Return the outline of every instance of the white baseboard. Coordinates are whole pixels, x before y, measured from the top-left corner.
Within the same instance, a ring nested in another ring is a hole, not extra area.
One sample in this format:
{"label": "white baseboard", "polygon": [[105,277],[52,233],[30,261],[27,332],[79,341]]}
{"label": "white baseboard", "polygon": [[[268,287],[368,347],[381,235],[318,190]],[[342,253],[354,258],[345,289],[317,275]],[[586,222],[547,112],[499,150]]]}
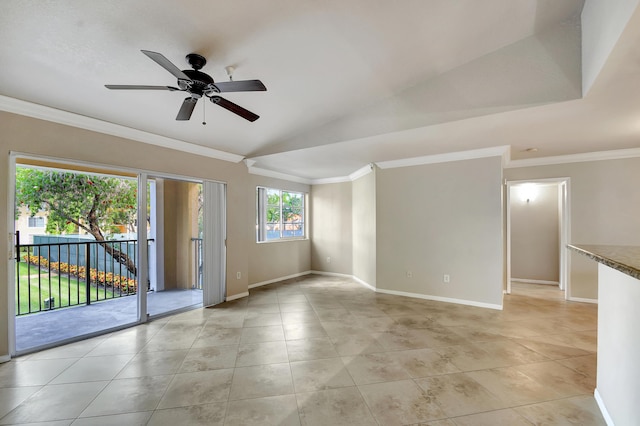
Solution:
{"label": "white baseboard", "polygon": [[0,356],[0,363],[4,363],[9,361],[11,360],[11,356],[9,355],[4,355]]}
{"label": "white baseboard", "polygon": [[226,302],[231,301],[239,299],[244,297],[248,297],[249,296],[249,292],[244,292],[238,294],[226,297]]}
{"label": "white baseboard", "polygon": [[514,282],[518,282],[534,284],[554,285],[559,286],[559,282],[557,281],[537,280],[530,279],[512,278],[511,281]]}
{"label": "white baseboard", "polygon": [[375,287],[364,281],[358,278],[359,277],[352,276],[353,279],[360,284],[368,289],[373,291],[377,291],[376,287]]}
{"label": "white baseboard", "polygon": [[282,281],[289,279],[295,278],[313,273],[313,271],[307,271],[299,273],[273,279],[251,284],[247,287],[250,289]]}
{"label": "white baseboard", "polygon": [[596,299],[583,298],[573,297],[569,297],[568,299],[569,301],[587,303],[598,304],[598,300]]}
{"label": "white baseboard", "polygon": [[324,271],[310,270],[309,273],[318,275],[331,276],[346,278],[354,278],[352,275],[340,273],[330,272]]}
{"label": "white baseboard", "polygon": [[606,408],[597,388],[596,388],[594,392],[594,397],[605,421],[608,426],[615,426],[613,421]]}
{"label": "white baseboard", "polygon": [[[497,310],[503,310],[503,305],[491,304],[461,299],[443,297],[391,290],[377,288],[362,280],[352,275],[340,273],[313,270],[278,278],[249,285],[249,289],[293,278],[310,274],[348,278],[352,279],[358,283],[372,291],[386,294],[430,300],[486,308]],[[249,296],[248,292],[226,298],[228,302],[242,297]]]}
{"label": "white baseboard", "polygon": [[452,298],[406,292],[391,290],[377,288],[376,292],[387,294],[430,300],[442,302],[452,303],[465,305],[486,308],[498,310],[503,310],[503,306],[501,305],[472,301],[461,299]]}

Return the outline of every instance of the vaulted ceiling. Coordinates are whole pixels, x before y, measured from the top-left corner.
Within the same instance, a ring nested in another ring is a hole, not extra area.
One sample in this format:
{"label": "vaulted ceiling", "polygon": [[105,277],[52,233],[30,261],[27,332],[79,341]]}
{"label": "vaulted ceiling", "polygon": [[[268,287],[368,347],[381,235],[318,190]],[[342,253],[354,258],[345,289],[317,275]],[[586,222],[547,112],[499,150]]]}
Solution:
{"label": "vaulted ceiling", "polygon": [[[369,163],[506,145],[515,159],[639,147],[640,125],[640,14],[635,12],[638,0],[618,0],[602,13],[602,0],[514,0],[408,0],[400,2],[369,0],[254,0],[214,1],[210,0],[60,1],[3,0],[0,7],[0,95],[138,130],[214,152],[221,151],[250,159],[254,166],[310,179],[347,175]],[[253,124],[211,103],[200,101],[190,121],[175,121],[184,93],[164,91],[107,91],[105,84],[176,85],[176,78],[141,53],[141,49],[159,52],[181,69],[189,69],[184,56],[195,51],[209,60],[203,70],[217,81],[228,81],[225,66],[235,66],[234,80],[261,79],[268,92],[224,93],[224,97],[260,115]]]}

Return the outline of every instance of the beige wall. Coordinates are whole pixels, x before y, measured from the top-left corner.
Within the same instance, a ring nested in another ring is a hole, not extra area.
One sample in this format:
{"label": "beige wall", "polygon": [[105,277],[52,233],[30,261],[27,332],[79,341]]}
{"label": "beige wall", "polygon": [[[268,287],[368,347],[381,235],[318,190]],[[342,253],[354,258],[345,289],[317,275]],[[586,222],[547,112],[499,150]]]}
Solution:
{"label": "beige wall", "polygon": [[[249,230],[247,225],[250,221],[248,213],[254,211],[253,203],[248,205],[247,189],[249,184],[246,166],[190,154],[134,141],[0,111],[0,198],[5,206],[8,202],[9,156],[10,151],[64,159],[88,162],[98,165],[110,165],[151,171],[158,175],[169,174],[227,182],[227,268],[229,272],[227,280],[227,296],[246,292],[248,286]],[[7,286],[9,273],[14,271],[9,266],[10,245],[6,240],[13,231],[13,216],[7,218],[7,209],[3,207],[0,211],[0,232],[5,242],[0,245],[0,258],[5,259],[0,265],[0,314],[0,336],[0,356],[8,353],[8,313]],[[242,279],[236,280],[235,271],[241,271]]]}
{"label": "beige wall", "polygon": [[[197,237],[197,198],[198,184],[189,182],[170,180],[164,180],[164,235],[164,289],[189,289],[195,284],[193,243],[191,241],[191,237]],[[195,222],[195,234],[194,231],[194,220]]]}
{"label": "beige wall", "polygon": [[352,275],[352,186],[351,182],[314,185],[311,192],[311,270],[318,271]]}
{"label": "beige wall", "polygon": [[353,195],[352,199],[353,253],[353,275],[374,288],[376,287],[376,237],[377,233],[376,228],[377,224],[376,217],[376,177],[377,169],[375,166],[372,172],[356,180],[352,184],[352,189]]}
{"label": "beige wall", "polygon": [[[309,271],[310,267],[310,239],[299,240],[266,242],[258,243],[256,237],[257,209],[256,202],[257,198],[256,188],[260,186],[306,193],[310,192],[309,185],[256,175],[249,175],[247,189],[245,193],[247,210],[247,226],[250,231],[247,236],[248,256],[248,279],[249,285],[257,284]],[[237,271],[229,270],[229,280],[236,280]],[[307,211],[307,220],[311,215]]]}
{"label": "beige wall", "polygon": [[[571,212],[570,217],[570,243],[585,244],[640,245],[640,190],[638,186],[640,179],[640,158],[571,163],[543,166],[505,169],[505,178],[509,180],[523,180],[570,177],[569,195]],[[570,260],[570,287],[569,298],[597,299],[597,270],[596,263],[568,249]]]}
{"label": "beige wall", "polygon": [[535,280],[555,282],[559,282],[560,256],[560,227],[559,192],[557,184],[534,184],[537,192],[536,197],[528,202],[521,197],[522,186],[511,186],[510,203],[511,243],[511,277],[515,279]]}
{"label": "beige wall", "polygon": [[[502,193],[501,188],[502,166],[500,157],[380,170],[376,173],[377,237],[377,288],[466,301],[498,307],[502,305],[503,273]],[[450,283],[443,283],[443,274],[450,274]],[[412,277],[407,277],[407,271],[411,271]]]}

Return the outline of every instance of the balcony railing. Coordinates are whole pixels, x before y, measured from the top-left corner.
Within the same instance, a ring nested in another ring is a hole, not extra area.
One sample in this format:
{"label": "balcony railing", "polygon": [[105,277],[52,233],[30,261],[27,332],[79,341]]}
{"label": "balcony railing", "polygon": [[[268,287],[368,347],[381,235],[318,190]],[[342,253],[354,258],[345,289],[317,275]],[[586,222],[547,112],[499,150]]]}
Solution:
{"label": "balcony railing", "polygon": [[88,305],[93,302],[135,295],[137,290],[136,272],[138,267],[135,263],[137,248],[137,240],[97,241],[92,240],[20,245],[18,235],[16,279],[16,315],[21,315],[79,305]]}

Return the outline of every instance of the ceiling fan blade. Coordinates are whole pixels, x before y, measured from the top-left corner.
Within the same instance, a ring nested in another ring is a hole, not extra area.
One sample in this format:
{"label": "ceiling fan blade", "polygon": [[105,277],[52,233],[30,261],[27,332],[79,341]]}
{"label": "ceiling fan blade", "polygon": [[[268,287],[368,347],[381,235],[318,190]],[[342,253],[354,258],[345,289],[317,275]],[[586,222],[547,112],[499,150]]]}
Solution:
{"label": "ceiling fan blade", "polygon": [[227,100],[221,97],[217,96],[211,96],[210,101],[230,111],[251,122],[256,121],[259,117],[259,116],[234,103]]}
{"label": "ceiling fan blade", "polygon": [[189,97],[185,98],[176,118],[178,120],[184,121],[189,120],[196,105],[198,98]]}
{"label": "ceiling fan blade", "polygon": [[175,87],[169,86],[161,86],[139,85],[105,85],[106,88],[114,90],[163,90],[176,91],[180,91],[181,89]]}
{"label": "ceiling fan blade", "polygon": [[178,68],[170,61],[166,57],[159,53],[145,50],[141,50],[144,54],[164,68],[169,72],[179,79],[184,80],[192,80]]}
{"label": "ceiling fan blade", "polygon": [[243,81],[239,81],[217,82],[213,85],[218,88],[219,92],[235,92],[258,91],[265,91],[267,90],[263,83],[259,80],[247,80]]}

